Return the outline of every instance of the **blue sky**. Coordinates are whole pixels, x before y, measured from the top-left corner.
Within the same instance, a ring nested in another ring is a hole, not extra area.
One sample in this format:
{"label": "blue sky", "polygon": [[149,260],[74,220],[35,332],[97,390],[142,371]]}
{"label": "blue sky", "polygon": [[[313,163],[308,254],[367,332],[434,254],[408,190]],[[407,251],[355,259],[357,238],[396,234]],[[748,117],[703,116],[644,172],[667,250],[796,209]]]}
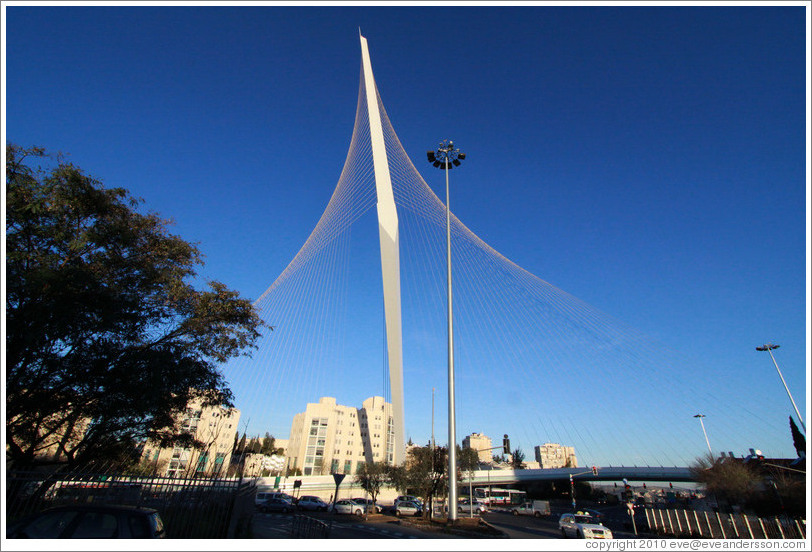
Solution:
{"label": "blue sky", "polygon": [[808,12],[801,6],[664,7],[339,6],[327,7],[15,6],[5,5],[5,141],[59,151],[109,186],[122,186],[145,200],[146,207],[176,221],[175,232],[199,244],[207,260],[201,276],[222,281],[254,300],[272,283],[305,241],[328,201],[343,166],[354,122],[360,64],[359,26],[369,41],[378,89],[403,147],[438,193],[441,175],[424,170],[424,154],[443,138],[453,138],[468,155],[451,203],[457,216],[490,245],[532,273],[674,348],[697,356],[729,376],[774,390],[770,407],[785,417],[793,412],[769,358],[755,352],[755,346],[771,341],[781,344],[776,357],[797,403],[805,412],[809,370],[808,225]]}

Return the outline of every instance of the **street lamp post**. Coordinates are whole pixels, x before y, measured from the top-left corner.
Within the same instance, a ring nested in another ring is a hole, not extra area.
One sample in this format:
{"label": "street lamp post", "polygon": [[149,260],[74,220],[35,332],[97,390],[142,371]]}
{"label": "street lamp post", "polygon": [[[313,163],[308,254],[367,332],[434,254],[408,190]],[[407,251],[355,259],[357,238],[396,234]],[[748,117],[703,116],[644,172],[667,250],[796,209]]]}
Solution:
{"label": "street lamp post", "polygon": [[449,178],[448,171],[457,166],[465,159],[465,154],[455,147],[453,141],[444,139],[436,150],[427,152],[428,161],[435,167],[445,169],[446,187],[447,254],[447,304],[448,326],[448,421],[449,507],[448,518],[451,523],[457,519],[456,432],[455,424],[453,331],[452,298],[451,245],[450,216],[449,187]]}
{"label": "street lamp post", "polygon": [[784,379],[776,361],[772,353],[772,350],[781,347],[778,345],[770,343],[756,348],[757,351],[767,351],[769,354],[774,364],[787,393],[794,408],[805,434],[805,426],[804,421]]}
{"label": "street lamp post", "polygon": [[699,419],[708,448],[711,456],[712,457],[713,455],[706,431],[704,425],[703,418],[706,416],[702,414],[696,414],[698,415],[694,415],[694,417]]}

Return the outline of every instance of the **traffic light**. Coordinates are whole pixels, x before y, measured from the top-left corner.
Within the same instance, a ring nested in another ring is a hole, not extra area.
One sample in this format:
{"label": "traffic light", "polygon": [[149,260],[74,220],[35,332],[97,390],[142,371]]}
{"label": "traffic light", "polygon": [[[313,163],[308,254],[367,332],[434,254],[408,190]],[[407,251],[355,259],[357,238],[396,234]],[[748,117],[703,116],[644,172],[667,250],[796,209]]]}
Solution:
{"label": "traffic light", "polygon": [[510,448],[510,444],[508,436],[508,434],[504,434],[503,439],[503,446],[504,454],[509,454],[511,453]]}
{"label": "traffic light", "polygon": [[599,475],[598,474],[598,468],[596,466],[592,466],[592,474],[595,476]]}

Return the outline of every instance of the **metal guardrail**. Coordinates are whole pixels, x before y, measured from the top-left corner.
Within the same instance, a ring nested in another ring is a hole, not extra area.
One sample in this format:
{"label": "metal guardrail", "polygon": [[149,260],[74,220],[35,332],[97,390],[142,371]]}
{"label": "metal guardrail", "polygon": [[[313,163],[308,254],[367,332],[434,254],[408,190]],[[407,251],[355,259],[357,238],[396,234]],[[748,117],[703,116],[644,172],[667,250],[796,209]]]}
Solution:
{"label": "metal guardrail", "polygon": [[751,539],[804,539],[806,534],[806,520],[777,516],[764,518],[738,513],[734,514],[680,509],[645,509],[646,519],[651,532],[659,535],[680,538]]}
{"label": "metal guardrail", "polygon": [[330,535],[332,527],[332,521],[328,524],[320,520],[305,515],[295,514],[291,524],[291,529],[290,534],[291,538],[310,538],[327,539]]}

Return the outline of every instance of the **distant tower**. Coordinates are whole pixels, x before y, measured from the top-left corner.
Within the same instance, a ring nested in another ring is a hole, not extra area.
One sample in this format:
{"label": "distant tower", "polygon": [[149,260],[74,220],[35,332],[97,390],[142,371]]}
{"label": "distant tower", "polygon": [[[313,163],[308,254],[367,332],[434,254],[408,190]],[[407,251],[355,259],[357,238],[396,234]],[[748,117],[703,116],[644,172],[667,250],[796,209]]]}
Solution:
{"label": "distant tower", "polygon": [[492,463],[493,461],[491,439],[486,435],[478,433],[472,433],[464,438],[462,442],[463,448],[468,448],[476,450],[479,462],[488,463]]}
{"label": "distant tower", "polygon": [[387,345],[392,406],[394,450],[393,463],[400,466],[405,460],[405,429],[402,368],[402,334],[398,220],[386,151],[376,88],[366,39],[359,33],[362,51],[364,86],[367,107],[377,195],[377,207],[383,287]]}

